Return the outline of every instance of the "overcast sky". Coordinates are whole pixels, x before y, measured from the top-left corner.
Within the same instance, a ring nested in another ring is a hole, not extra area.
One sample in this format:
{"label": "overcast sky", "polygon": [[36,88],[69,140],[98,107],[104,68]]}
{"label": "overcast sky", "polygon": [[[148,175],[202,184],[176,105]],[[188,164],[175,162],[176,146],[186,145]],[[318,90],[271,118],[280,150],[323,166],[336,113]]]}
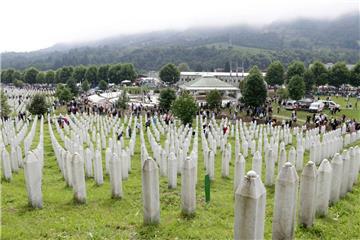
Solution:
{"label": "overcast sky", "polygon": [[0,7],[1,34],[0,39],[0,52],[9,51],[31,51],[49,47],[57,43],[75,42],[93,40],[123,33],[134,33],[165,29],[184,29],[194,26],[216,26],[236,23],[255,24],[266,24],[278,20],[285,20],[300,17],[323,18],[333,18],[351,11],[359,11],[359,0],[224,0],[179,0],[175,1],[169,0],[2,0]]}

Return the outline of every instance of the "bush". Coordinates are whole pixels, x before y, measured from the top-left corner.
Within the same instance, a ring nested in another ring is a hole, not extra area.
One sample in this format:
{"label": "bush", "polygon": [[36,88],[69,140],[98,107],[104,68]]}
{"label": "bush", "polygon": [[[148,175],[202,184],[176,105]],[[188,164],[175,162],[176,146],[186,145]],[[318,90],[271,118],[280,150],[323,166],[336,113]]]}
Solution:
{"label": "bush", "polygon": [[84,92],[86,92],[90,89],[90,85],[88,81],[86,80],[82,82],[81,87]]}
{"label": "bush", "polygon": [[159,108],[167,112],[168,111],[170,110],[171,106],[171,105],[176,98],[176,94],[174,90],[169,88],[165,89],[160,92],[159,102]]}
{"label": "bush", "polygon": [[105,80],[101,80],[99,83],[98,88],[99,86],[99,89],[104,91],[107,90],[108,86],[107,82]]}
{"label": "bush", "polygon": [[13,83],[14,85],[14,86],[18,88],[22,88],[24,86],[24,82],[18,79],[16,81],[15,79]]}
{"label": "bush", "polygon": [[217,90],[213,90],[208,93],[206,98],[209,110],[210,109],[219,109],[221,107],[222,99],[221,93]]}
{"label": "bush", "polygon": [[180,119],[184,125],[192,123],[192,121],[196,114],[197,110],[197,105],[194,99],[190,94],[184,93],[173,102],[171,109],[174,115]]}
{"label": "bush", "polygon": [[115,105],[116,109],[120,110],[124,110],[127,109],[128,105],[127,104],[129,101],[129,99],[125,90],[123,90],[117,101],[116,100]]}
{"label": "bush", "polygon": [[36,115],[43,115],[46,113],[47,113],[49,105],[48,104],[44,95],[40,94],[37,94],[33,96],[29,105],[28,106],[28,110],[31,114]]}

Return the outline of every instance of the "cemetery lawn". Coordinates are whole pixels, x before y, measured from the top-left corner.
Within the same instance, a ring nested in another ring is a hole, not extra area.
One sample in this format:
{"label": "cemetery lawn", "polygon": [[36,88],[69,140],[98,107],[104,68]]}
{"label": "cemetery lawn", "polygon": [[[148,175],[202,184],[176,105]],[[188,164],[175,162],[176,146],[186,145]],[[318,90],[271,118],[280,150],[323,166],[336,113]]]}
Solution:
{"label": "cemetery lawn", "polygon": [[[57,165],[52,147],[47,123],[44,123],[44,164],[42,185],[43,199],[43,210],[33,210],[28,207],[23,169],[13,176],[13,181],[9,183],[2,180],[1,203],[1,239],[147,239],[233,239],[234,209],[233,180],[234,172],[234,138],[229,138],[232,146],[232,160],[230,170],[230,178],[225,179],[221,178],[221,154],[217,153],[215,179],[211,186],[211,202],[206,204],[204,198],[204,176],[201,137],[199,137],[199,157],[196,216],[190,218],[184,218],[180,213],[180,199],[181,179],[178,175],[178,188],[170,191],[167,186],[167,179],[161,176],[160,185],[161,223],[157,226],[143,226],[141,186],[140,151],[140,138],[138,133],[135,154],[132,160],[132,171],[127,181],[123,181],[124,198],[120,200],[111,199],[109,177],[105,174],[104,185],[97,187],[92,179],[87,179],[87,204],[80,205],[73,202],[72,197],[72,189],[67,187]],[[296,226],[296,239],[360,239],[360,177],[359,182],[354,186],[353,190],[333,206],[330,207],[328,216],[323,218],[317,218],[314,227],[307,229]],[[271,239],[271,234],[274,197],[274,187],[267,187],[267,196],[265,234],[265,239]],[[39,141],[39,121],[33,147]],[[251,164],[251,158],[246,158],[246,171],[250,170]],[[309,153],[305,152],[304,160],[308,161]],[[360,145],[359,141],[352,145]],[[265,164],[263,164],[263,179]],[[57,133],[53,125],[55,135]]]}
{"label": "cemetery lawn", "polygon": [[[331,115],[330,111],[326,109],[324,112],[328,117],[329,118],[333,117],[337,119],[341,118],[343,114],[349,119],[355,119],[356,121],[360,121],[360,101],[355,98],[349,98],[349,103],[353,104],[352,105],[352,108],[346,108],[347,103],[345,98],[343,97],[337,97],[333,96],[332,95],[331,100],[335,102],[341,106],[341,111],[333,115]],[[273,108],[274,116],[286,119],[288,119],[291,117],[291,113],[292,111],[281,108],[279,115],[277,112],[277,103],[273,103]],[[309,112],[303,111],[297,111],[297,115],[298,119],[301,125],[302,124],[306,121],[307,116],[311,116],[314,114]],[[355,109],[355,104],[357,100],[358,102],[358,109]],[[321,99],[326,99],[326,96],[322,96]]]}

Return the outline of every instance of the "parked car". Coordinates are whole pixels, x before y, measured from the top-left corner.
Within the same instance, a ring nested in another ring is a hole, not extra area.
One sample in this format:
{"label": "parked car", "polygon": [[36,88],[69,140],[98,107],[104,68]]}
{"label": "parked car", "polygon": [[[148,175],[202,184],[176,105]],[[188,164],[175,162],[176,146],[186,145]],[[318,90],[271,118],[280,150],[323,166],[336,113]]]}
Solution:
{"label": "parked car", "polygon": [[325,104],[325,108],[327,108],[331,110],[340,110],[340,105],[334,102],[335,101],[327,100],[323,100],[321,101]]}
{"label": "parked car", "polygon": [[311,103],[310,108],[309,106],[309,111],[312,112],[319,112],[323,111],[325,105],[322,101],[319,101]]}
{"label": "parked car", "polygon": [[293,100],[290,100],[286,101],[285,105],[285,109],[290,110],[294,110],[298,108],[298,106],[297,101]]}
{"label": "parked car", "polygon": [[298,106],[298,110],[299,109],[306,111],[310,109],[309,108],[311,104],[312,103],[314,102],[313,99],[309,98],[304,98],[306,99],[302,99],[297,102]]}

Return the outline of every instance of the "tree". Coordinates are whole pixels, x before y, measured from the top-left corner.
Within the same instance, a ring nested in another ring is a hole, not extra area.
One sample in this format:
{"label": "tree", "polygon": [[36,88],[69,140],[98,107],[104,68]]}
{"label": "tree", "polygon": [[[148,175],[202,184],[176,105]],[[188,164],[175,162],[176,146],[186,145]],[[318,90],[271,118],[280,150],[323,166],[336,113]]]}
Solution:
{"label": "tree", "polygon": [[350,84],[355,87],[360,87],[360,62],[357,62],[355,66],[352,69],[350,73]]}
{"label": "tree", "polygon": [[127,109],[128,105],[129,99],[125,90],[123,90],[115,103],[115,108],[122,111],[123,110]]}
{"label": "tree", "polygon": [[307,69],[304,74],[304,76],[305,88],[306,92],[311,92],[312,88],[313,89],[314,84],[315,80],[314,82],[314,77],[312,71],[309,69]]}
{"label": "tree", "polygon": [[133,81],[136,77],[137,74],[136,73],[133,64],[127,63],[123,64],[122,65],[120,71],[120,81],[127,80]]}
{"label": "tree", "polygon": [[343,84],[349,83],[350,75],[350,73],[344,62],[337,62],[331,69],[330,71],[329,84],[334,86],[337,87],[338,87]]}
{"label": "tree", "polygon": [[48,110],[49,105],[48,104],[46,101],[45,95],[41,94],[35,94],[32,98],[30,103],[27,107],[29,112],[34,115],[44,115]]}
{"label": "tree", "polygon": [[30,68],[25,71],[25,82],[31,84],[37,83],[36,82],[36,78],[39,72],[36,68]]}
{"label": "tree", "polygon": [[45,83],[45,73],[43,72],[39,72],[36,77],[36,83],[42,84]]}
{"label": "tree", "polygon": [[278,88],[276,92],[280,99],[281,100],[285,100],[289,98],[289,93],[287,88]]}
{"label": "tree", "polygon": [[289,66],[287,72],[287,80],[289,81],[293,76],[298,75],[302,77],[303,77],[304,71],[305,73],[305,68],[303,62],[299,61],[293,61]]}
{"label": "tree", "polygon": [[50,70],[46,72],[45,77],[45,82],[49,84],[54,84],[55,82],[55,75],[54,71]]}
{"label": "tree", "polygon": [[280,61],[273,61],[269,66],[267,70],[266,76],[265,78],[266,82],[270,85],[282,85],[284,82],[284,70],[283,66]]}
{"label": "tree", "polygon": [[6,95],[5,94],[3,90],[1,90],[0,93],[1,103],[0,112],[0,116],[3,120],[4,119],[8,118],[11,112],[10,107],[7,100],[8,100]]}
{"label": "tree", "polygon": [[180,63],[178,66],[178,70],[181,72],[189,72],[190,70],[190,68],[187,63]]}
{"label": "tree", "polygon": [[85,75],[87,70],[84,66],[81,65],[76,67],[75,66],[72,77],[76,80],[77,83],[79,83],[83,81],[85,79]]}
{"label": "tree", "polygon": [[209,110],[210,109],[219,109],[221,107],[222,101],[222,97],[221,93],[217,90],[212,90],[207,94],[206,98]]}
{"label": "tree", "polygon": [[89,83],[93,86],[99,85],[98,84],[97,74],[97,70],[96,66],[92,66],[90,67],[86,70],[85,79],[88,80]]}
{"label": "tree", "polygon": [[6,70],[2,70],[1,73],[1,82],[6,83],[12,83],[15,79],[14,75],[15,71],[14,69],[8,69]]}
{"label": "tree", "polygon": [[108,65],[101,65],[98,69],[98,71],[97,76],[98,80],[106,80],[104,81],[108,82],[108,74],[110,66]]}
{"label": "tree", "polygon": [[64,67],[62,68],[57,70],[56,77],[57,75],[57,82],[60,83],[65,83],[72,77],[73,69],[72,67]]}
{"label": "tree", "polygon": [[121,71],[122,65],[120,64],[115,64],[117,65],[112,65],[109,70],[108,75],[108,76],[110,83],[112,83],[119,84],[121,80]]}
{"label": "tree", "polygon": [[250,71],[248,76],[247,76],[245,80],[245,84],[243,93],[243,97],[244,103],[248,106],[255,108],[256,107],[262,106],[265,102],[267,95],[267,90],[261,73],[258,67],[254,66]]}
{"label": "tree", "polygon": [[159,105],[160,109],[161,109],[167,112],[170,110],[171,106],[171,105],[176,98],[176,94],[174,90],[169,88],[168,88],[166,89],[165,89],[160,92],[159,101]]}
{"label": "tree", "polygon": [[71,92],[73,96],[77,96],[79,91],[77,86],[76,81],[74,78],[70,78],[66,83],[66,85],[69,89]]}
{"label": "tree", "polygon": [[90,89],[90,85],[88,81],[86,79],[84,82],[83,80],[81,87],[84,92],[86,92]]}
{"label": "tree", "polygon": [[181,120],[184,125],[189,124],[191,124],[194,117],[195,117],[197,110],[197,105],[193,97],[186,93],[184,93],[174,101],[171,108],[173,114]]}
{"label": "tree", "polygon": [[22,88],[24,86],[24,82],[18,79],[16,79],[16,81],[15,79],[13,83],[14,85],[14,86],[18,88]]}
{"label": "tree", "polygon": [[289,97],[294,100],[299,100],[304,96],[305,92],[305,84],[303,78],[298,75],[294,75],[290,80],[288,84]]}
{"label": "tree", "polygon": [[312,82],[317,85],[315,86],[325,85],[328,81],[328,72],[325,66],[321,62],[317,61],[311,65],[310,70],[313,77],[313,81]]}
{"label": "tree", "polygon": [[99,89],[104,91],[107,90],[108,86],[107,82],[105,80],[101,80],[99,83],[98,88],[99,86]]}
{"label": "tree", "polygon": [[169,63],[161,68],[159,75],[161,80],[168,83],[175,83],[179,80],[180,76],[180,72],[179,71],[175,65],[171,63]]}
{"label": "tree", "polygon": [[65,103],[70,101],[73,97],[73,95],[71,91],[67,86],[62,84],[58,84],[56,89],[55,96],[58,98],[60,102],[65,102]]}

